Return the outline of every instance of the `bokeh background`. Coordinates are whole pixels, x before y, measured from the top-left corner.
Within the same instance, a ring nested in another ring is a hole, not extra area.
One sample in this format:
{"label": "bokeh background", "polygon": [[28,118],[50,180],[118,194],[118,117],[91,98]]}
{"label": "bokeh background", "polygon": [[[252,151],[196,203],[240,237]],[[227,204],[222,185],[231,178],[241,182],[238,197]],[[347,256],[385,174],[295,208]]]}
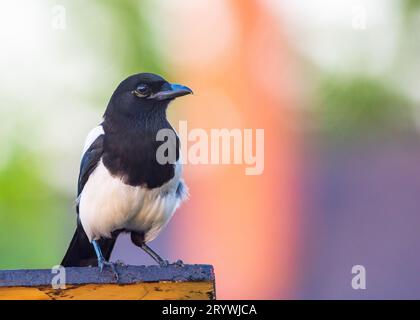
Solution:
{"label": "bokeh background", "polygon": [[[420,0],[317,0],[228,0],[56,1],[4,0],[0,6],[0,268],[49,268],[60,262],[75,227],[74,201],[81,149],[87,131],[99,123],[111,93],[122,79],[131,74],[145,71],[159,73],[171,81],[185,84],[194,89],[196,95],[174,102],[168,116],[175,126],[179,120],[188,120],[188,128],[263,128],[265,132],[265,170],[261,176],[246,176],[242,165],[186,165],[185,172],[191,195],[190,200],[179,210],[166,230],[150,245],[171,261],[180,258],[189,263],[209,263],[215,266],[218,298],[245,299],[420,298],[420,141],[420,94],[418,76],[420,72]],[[125,237],[120,237],[112,259],[134,264],[153,263]],[[366,267],[366,290],[353,290],[351,269],[355,264]]]}

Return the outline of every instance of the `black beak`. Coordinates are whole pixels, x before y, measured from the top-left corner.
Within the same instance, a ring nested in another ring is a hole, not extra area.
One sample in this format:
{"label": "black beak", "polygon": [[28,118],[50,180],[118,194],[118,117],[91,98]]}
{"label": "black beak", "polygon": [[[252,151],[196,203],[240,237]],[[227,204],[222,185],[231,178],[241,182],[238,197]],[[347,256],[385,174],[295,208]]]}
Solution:
{"label": "black beak", "polygon": [[172,99],[190,94],[194,93],[191,89],[185,86],[177,84],[171,84],[171,89],[169,90],[161,91],[155,94],[150,95],[149,98],[159,100],[167,100]]}

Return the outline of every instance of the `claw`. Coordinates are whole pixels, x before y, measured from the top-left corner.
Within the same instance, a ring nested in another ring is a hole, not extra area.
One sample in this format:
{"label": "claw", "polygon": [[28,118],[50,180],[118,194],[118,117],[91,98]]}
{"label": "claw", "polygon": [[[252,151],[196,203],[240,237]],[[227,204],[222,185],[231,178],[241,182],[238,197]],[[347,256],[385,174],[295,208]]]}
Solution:
{"label": "claw", "polygon": [[160,260],[159,263],[160,267],[176,266],[177,267],[184,267],[184,264],[182,260],[178,260],[175,262],[171,263],[167,260]]}
{"label": "claw", "polygon": [[119,276],[116,270],[114,263],[105,261],[106,260],[98,260],[98,265],[102,274],[105,265],[110,267],[112,272],[113,272],[114,276],[116,279],[117,282],[119,280]]}
{"label": "claw", "polygon": [[159,263],[160,267],[167,267],[169,265],[169,261],[167,260],[160,260]]}
{"label": "claw", "polygon": [[180,267],[184,267],[184,264],[182,260],[177,260],[174,264],[173,262],[174,265]]}

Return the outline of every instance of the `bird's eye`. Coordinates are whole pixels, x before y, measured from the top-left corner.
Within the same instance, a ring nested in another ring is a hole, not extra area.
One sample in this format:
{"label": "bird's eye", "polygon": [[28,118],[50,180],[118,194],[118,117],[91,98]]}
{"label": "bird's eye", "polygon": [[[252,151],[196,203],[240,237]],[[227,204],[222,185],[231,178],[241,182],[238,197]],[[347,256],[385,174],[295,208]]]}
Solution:
{"label": "bird's eye", "polygon": [[144,84],[141,84],[136,87],[136,90],[133,91],[133,95],[134,94],[140,97],[144,97],[148,96],[151,92],[150,87],[148,85]]}

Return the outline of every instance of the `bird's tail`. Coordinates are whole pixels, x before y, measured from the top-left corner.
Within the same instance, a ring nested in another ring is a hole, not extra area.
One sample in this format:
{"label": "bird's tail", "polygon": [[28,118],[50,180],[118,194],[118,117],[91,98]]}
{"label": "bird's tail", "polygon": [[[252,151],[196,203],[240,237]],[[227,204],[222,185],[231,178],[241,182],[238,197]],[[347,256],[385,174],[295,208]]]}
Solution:
{"label": "bird's tail", "polygon": [[[82,227],[78,225],[71,241],[68,249],[61,263],[62,266],[67,267],[97,266],[97,257],[94,249]],[[99,242],[103,256],[108,261],[115,243],[116,239],[100,239]]]}

